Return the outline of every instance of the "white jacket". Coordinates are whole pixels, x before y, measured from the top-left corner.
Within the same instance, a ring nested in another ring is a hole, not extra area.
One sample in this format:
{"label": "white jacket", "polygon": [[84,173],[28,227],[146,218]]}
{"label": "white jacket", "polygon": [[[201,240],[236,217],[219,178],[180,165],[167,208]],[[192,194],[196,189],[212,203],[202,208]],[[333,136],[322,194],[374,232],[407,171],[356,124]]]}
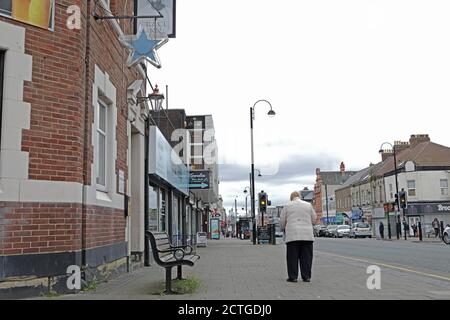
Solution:
{"label": "white jacket", "polygon": [[285,230],[285,242],[298,241],[296,240],[314,241],[313,224],[316,219],[316,214],[311,204],[307,202],[300,200],[300,198],[295,198],[295,199],[283,207],[280,218],[280,227]]}

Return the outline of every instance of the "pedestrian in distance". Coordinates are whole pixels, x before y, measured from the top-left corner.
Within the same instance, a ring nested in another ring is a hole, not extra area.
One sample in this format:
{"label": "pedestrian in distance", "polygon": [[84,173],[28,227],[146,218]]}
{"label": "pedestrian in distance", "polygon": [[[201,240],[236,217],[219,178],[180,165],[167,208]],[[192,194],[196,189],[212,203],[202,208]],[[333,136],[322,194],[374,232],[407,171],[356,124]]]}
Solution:
{"label": "pedestrian in distance", "polygon": [[435,237],[436,239],[439,235],[439,226],[440,226],[439,222],[437,218],[434,218],[433,223],[432,221],[432,226],[434,229],[435,233]]}
{"label": "pedestrian in distance", "polygon": [[298,282],[299,262],[300,266],[301,277],[304,282],[310,282],[312,272],[313,250],[314,235],[313,232],[313,225],[316,220],[316,214],[311,204],[300,199],[300,193],[295,191],[291,193],[290,202],[283,207],[280,217],[280,226],[285,234],[287,266],[288,277],[287,282]]}
{"label": "pedestrian in distance", "polygon": [[383,240],[384,238],[384,226],[383,222],[380,222],[379,226],[379,230],[380,236]]}
{"label": "pedestrian in distance", "polygon": [[413,231],[414,237],[417,237],[417,225],[415,224],[414,223],[411,227]]}
{"label": "pedestrian in distance", "polygon": [[410,231],[410,229],[409,225],[405,219],[403,222],[404,231],[406,235],[409,235]]}

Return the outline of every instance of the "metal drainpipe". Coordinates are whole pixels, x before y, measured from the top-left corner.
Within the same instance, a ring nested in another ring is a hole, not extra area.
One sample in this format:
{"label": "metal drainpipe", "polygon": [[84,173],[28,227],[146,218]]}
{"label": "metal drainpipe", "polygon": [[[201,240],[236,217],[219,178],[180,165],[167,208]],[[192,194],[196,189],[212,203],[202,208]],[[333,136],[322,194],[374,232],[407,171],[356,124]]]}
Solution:
{"label": "metal drainpipe", "polygon": [[89,100],[89,91],[90,57],[90,30],[91,26],[90,21],[91,16],[90,12],[91,6],[91,0],[88,0],[86,4],[86,34],[85,57],[85,70],[84,87],[85,101],[84,110],[83,133],[84,131],[83,142],[84,147],[83,150],[83,179],[82,194],[81,217],[81,270],[86,264],[86,254],[85,250],[86,242],[84,235],[86,228],[86,222],[83,216],[86,211],[86,204],[85,187],[87,184],[87,177],[86,173],[88,172],[88,164],[87,166],[88,158],[87,152],[88,138],[87,134],[89,126],[89,107],[91,104]]}

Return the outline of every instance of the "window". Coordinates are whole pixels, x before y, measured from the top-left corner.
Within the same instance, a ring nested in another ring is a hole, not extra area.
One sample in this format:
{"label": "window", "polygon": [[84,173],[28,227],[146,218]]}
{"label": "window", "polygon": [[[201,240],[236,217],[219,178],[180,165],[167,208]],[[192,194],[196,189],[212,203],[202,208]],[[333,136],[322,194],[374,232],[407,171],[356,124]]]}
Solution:
{"label": "window", "polygon": [[441,195],[448,195],[448,179],[441,179],[440,182]]}
{"label": "window", "polygon": [[393,186],[394,185],[390,184],[389,185],[390,199],[393,199],[394,198],[393,191]]}
{"label": "window", "polygon": [[379,189],[380,204],[381,203],[383,203],[383,196],[382,187],[380,184]]}
{"label": "window", "polygon": [[106,162],[107,158],[107,106],[102,102],[98,100],[98,110],[97,133],[97,188],[103,191],[106,191],[107,184],[106,173],[107,166]]}
{"label": "window", "polygon": [[3,76],[4,68],[4,59],[5,53],[4,51],[0,51],[0,150],[1,148],[1,141],[2,123],[2,112],[3,94],[3,82],[4,74]]}
{"label": "window", "polygon": [[407,182],[408,192],[408,196],[416,196],[416,187],[415,180],[408,180]]}

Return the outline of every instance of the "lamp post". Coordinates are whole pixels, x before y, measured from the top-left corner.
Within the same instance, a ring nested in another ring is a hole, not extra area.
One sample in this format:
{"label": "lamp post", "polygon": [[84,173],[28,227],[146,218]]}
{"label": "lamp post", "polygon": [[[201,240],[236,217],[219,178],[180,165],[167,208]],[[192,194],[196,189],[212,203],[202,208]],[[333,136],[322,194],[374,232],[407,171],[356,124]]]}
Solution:
{"label": "lamp post", "polygon": [[248,187],[245,187],[244,191],[242,192],[246,194],[245,201],[245,206],[246,218],[248,218],[248,214],[247,201],[247,197],[248,197],[250,193],[249,194],[248,189],[250,192],[250,187],[246,186]]}
{"label": "lamp post", "polygon": [[[144,217],[144,232],[145,236],[144,247],[144,266],[150,266],[150,253],[149,240],[147,237],[146,232],[149,225],[149,217],[148,213],[149,203],[149,152],[149,142],[150,120],[150,115],[147,115],[145,122],[145,154],[144,169],[145,173],[144,182],[145,186],[144,199],[145,212]],[[146,97],[140,97],[137,99],[137,103],[143,102],[147,100],[150,101],[152,109],[159,111],[165,98],[163,94],[159,93],[158,85],[154,85],[153,92]]]}
{"label": "lamp post", "polygon": [[[383,145],[387,144],[390,145],[393,151],[394,161],[394,171],[395,175],[396,191],[397,196],[396,200],[397,204],[397,208],[399,211],[400,207],[398,197],[399,196],[398,187],[397,167],[396,154],[395,148],[392,144],[388,142],[384,142],[381,146],[379,152],[383,154]],[[398,215],[397,220],[397,228],[396,226],[397,239],[399,239],[399,232],[400,218]],[[390,240],[391,238],[391,228],[390,224],[389,213],[388,214],[388,234]]]}
{"label": "lamp post", "polygon": [[269,101],[261,99],[255,102],[255,104],[250,109],[250,120],[251,142],[251,208],[253,223],[253,244],[256,245],[256,232],[255,209],[255,191],[254,170],[255,172],[254,163],[254,148],[253,127],[253,122],[255,119],[255,108],[258,103],[263,102],[267,103],[270,108],[269,112],[267,113],[270,117],[275,116],[275,112],[273,111],[272,106]]}

